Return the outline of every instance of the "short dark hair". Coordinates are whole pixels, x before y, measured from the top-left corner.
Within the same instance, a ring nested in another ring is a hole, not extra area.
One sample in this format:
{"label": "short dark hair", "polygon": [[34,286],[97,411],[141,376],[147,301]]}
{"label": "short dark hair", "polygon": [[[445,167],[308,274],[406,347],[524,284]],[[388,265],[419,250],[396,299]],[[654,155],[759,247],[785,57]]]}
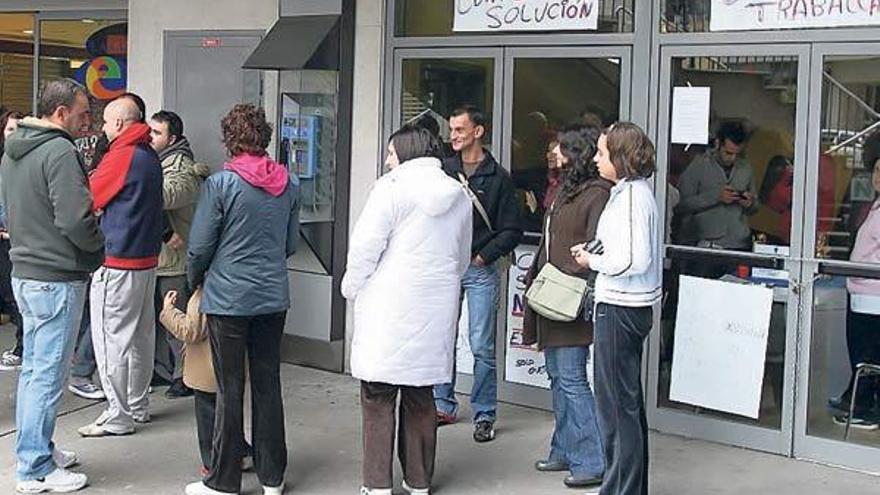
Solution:
{"label": "short dark hair", "polygon": [[716,134],[717,142],[718,146],[723,145],[725,140],[729,140],[736,145],[742,145],[748,138],[748,133],[743,124],[737,121],[726,121],[721,123]]}
{"label": "short dark hair", "polygon": [[223,141],[230,156],[235,157],[244,154],[263,156],[267,154],[266,150],[272,138],[272,126],[266,121],[265,111],[261,108],[251,104],[236,104],[222,120],[221,124]]}
{"label": "short dark hair", "polygon": [[48,117],[54,114],[58,108],[64,106],[70,108],[75,104],[77,96],[81,94],[89,97],[86,90],[80,83],[68,78],[51,79],[44,85],[40,94],[37,106],[37,116],[43,118]]}
{"label": "short dark hair", "polygon": [[418,158],[427,157],[438,157],[440,154],[440,144],[438,138],[425,128],[412,124],[406,124],[397,131],[393,133],[389,141],[393,146],[399,162],[402,163]]}
{"label": "short dark hair", "polygon": [[488,133],[487,118],[483,111],[476,106],[467,104],[459,107],[453,110],[450,117],[458,117],[463,115],[467,115],[470,121],[476,126],[480,126],[485,128]]}
{"label": "short dark hair", "polygon": [[606,137],[606,144],[609,154],[609,159],[614,167],[619,179],[650,178],[656,169],[655,164],[655,148],[652,142],[640,127],[633,123],[627,122],[618,122],[609,127],[604,133]]}
{"label": "short dark hair", "polygon": [[182,138],[184,131],[183,122],[179,115],[174,112],[165,110],[162,110],[152,115],[151,119],[158,122],[167,124],[170,136],[172,136],[178,139]]}
{"label": "short dark hair", "polygon": [[140,112],[140,116],[137,122],[145,123],[146,115],[146,105],[144,101],[140,96],[135,93],[129,92],[125,92],[115,99],[121,99],[126,98],[132,100],[135,104]]}

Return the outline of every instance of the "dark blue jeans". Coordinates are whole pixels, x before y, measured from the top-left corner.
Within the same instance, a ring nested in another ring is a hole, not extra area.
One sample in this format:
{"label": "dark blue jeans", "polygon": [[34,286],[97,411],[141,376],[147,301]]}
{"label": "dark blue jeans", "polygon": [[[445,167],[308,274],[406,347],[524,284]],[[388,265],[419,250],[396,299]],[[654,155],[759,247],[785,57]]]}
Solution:
{"label": "dark blue jeans", "polygon": [[75,352],[70,373],[73,381],[91,381],[97,367],[92,340],[91,323],[89,307],[89,299],[87,290],[85,301],[84,308],[75,346]]}
{"label": "dark blue jeans", "polygon": [[551,386],[555,424],[549,459],[567,463],[572,474],[577,477],[601,477],[604,471],[604,459],[596,415],[594,399],[587,376],[587,366],[590,355],[588,346],[573,346],[571,347],[549,347],[544,350],[547,371],[551,381]]}
{"label": "dark blue jeans", "polygon": [[[500,278],[497,268],[493,265],[482,267],[471,265],[467,270],[462,281],[462,288],[467,298],[470,348],[474,356],[474,380],[470,400],[474,415],[473,422],[488,421],[494,423],[496,418],[497,400],[497,385],[496,348],[495,344],[497,315],[500,295]],[[437,410],[453,416],[457,416],[458,404],[454,393],[455,387],[455,372],[451,383],[434,386],[434,397]]]}
{"label": "dark blue jeans", "polygon": [[652,307],[631,308],[600,303],[596,307],[594,333],[596,406],[605,457],[606,468],[600,495],[648,495],[648,434],[641,380],[641,367],[643,344],[653,325]]}

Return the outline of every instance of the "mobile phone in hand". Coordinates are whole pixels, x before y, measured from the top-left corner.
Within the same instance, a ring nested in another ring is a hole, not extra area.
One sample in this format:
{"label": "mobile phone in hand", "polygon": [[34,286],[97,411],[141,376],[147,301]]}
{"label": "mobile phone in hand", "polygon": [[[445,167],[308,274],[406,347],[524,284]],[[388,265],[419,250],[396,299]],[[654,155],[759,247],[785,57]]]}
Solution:
{"label": "mobile phone in hand", "polygon": [[584,244],[584,250],[591,254],[595,254],[600,255],[604,254],[604,247],[600,239],[594,239]]}

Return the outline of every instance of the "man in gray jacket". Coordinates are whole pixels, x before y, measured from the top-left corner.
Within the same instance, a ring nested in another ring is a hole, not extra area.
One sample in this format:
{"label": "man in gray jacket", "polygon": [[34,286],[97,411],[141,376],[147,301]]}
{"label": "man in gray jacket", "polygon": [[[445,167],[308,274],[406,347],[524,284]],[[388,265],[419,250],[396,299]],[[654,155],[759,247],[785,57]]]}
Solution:
{"label": "man in gray jacket", "polygon": [[709,248],[740,250],[750,250],[752,242],[748,217],[757,212],[758,206],[753,167],[741,155],[747,140],[747,134],[742,124],[737,122],[723,122],[716,135],[716,147],[695,159],[682,174],[678,184],[681,200],[676,210],[685,216],[683,223],[684,237],[687,243]]}
{"label": "man in gray jacket", "polygon": [[71,79],[50,81],[42,91],[38,105],[38,119],[26,118],[19,125],[19,130],[8,139],[0,171],[0,200],[6,209],[11,245],[13,288],[23,316],[24,338],[23,362],[18,386],[16,420],[17,491],[27,493],[76,491],[87,484],[87,476],[65,470],[77,462],[76,454],[57,449],[52,441],[57,411],[83,309],[89,274],[102,264],[104,241],[91,208],[92,202],[84,170],[73,141],[90,123],[89,102],[85,89]]}

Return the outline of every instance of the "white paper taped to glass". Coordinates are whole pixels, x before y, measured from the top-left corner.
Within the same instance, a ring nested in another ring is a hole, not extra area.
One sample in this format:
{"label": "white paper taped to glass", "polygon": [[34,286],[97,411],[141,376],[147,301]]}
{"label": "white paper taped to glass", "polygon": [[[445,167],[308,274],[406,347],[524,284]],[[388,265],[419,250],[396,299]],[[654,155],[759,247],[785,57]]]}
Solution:
{"label": "white paper taped to glass", "polygon": [[675,143],[689,145],[695,144],[704,145],[708,144],[711,95],[711,87],[687,87],[675,87],[673,91],[673,98],[671,132],[670,142]]}

